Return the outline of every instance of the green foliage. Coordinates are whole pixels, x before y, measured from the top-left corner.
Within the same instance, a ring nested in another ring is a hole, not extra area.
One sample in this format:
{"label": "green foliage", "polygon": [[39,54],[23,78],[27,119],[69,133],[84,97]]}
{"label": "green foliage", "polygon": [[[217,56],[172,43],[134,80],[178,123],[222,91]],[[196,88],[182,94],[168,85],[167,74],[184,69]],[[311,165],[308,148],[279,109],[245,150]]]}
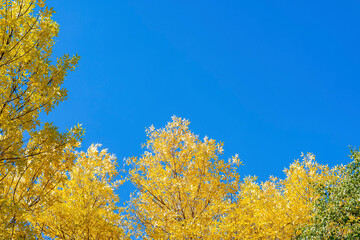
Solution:
{"label": "green foliage", "polygon": [[325,184],[317,186],[317,190],[320,196],[318,200],[314,202],[314,216],[311,224],[307,225],[302,231],[302,235],[298,236],[299,239],[360,239],[360,152],[356,150],[351,150],[351,158],[353,161],[344,167],[338,167],[338,177],[334,180],[330,181]]}

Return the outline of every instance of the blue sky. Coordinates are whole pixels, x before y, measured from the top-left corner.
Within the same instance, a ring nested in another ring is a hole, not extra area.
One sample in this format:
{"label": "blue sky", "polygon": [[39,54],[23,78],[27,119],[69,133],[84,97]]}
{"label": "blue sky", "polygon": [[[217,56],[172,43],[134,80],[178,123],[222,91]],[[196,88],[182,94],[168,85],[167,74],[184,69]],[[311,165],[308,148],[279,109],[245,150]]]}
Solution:
{"label": "blue sky", "polygon": [[[204,0],[193,1],[145,0],[98,1],[84,0],[48,0],[47,4],[56,10],[54,18],[60,25],[60,33],[54,49],[54,57],[64,53],[79,54],[81,58],[78,68],[68,76],[64,85],[69,91],[69,99],[43,119],[52,121],[63,129],[81,122],[87,131],[83,145],[84,150],[92,143],[100,143],[111,152],[116,154],[121,166],[123,158],[140,155],[143,151],[140,145],[146,141],[145,128],[153,124],[157,127],[163,127],[174,115],[189,119],[191,129],[202,137],[206,136],[224,142],[225,159],[237,153],[245,165],[238,171],[243,175],[258,175],[260,180],[266,180],[269,175],[283,176],[282,170],[300,156],[301,152],[314,152],[319,162],[334,165],[348,162],[349,145],[359,147],[360,123],[359,93],[360,65],[360,1],[252,1],[230,0],[226,1]],[[124,201],[128,198],[130,186],[125,186],[119,193]]]}

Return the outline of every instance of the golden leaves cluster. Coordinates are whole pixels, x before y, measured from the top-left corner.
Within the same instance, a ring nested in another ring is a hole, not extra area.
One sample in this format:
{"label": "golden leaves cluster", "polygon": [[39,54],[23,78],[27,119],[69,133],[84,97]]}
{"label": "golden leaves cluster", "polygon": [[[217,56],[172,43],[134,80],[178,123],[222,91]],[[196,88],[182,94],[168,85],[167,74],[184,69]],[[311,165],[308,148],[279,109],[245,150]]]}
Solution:
{"label": "golden leaves cluster", "polygon": [[213,230],[222,214],[223,200],[230,194],[234,194],[236,190],[236,178],[235,167],[218,159],[218,153],[222,151],[222,144],[212,139],[205,138],[201,140],[188,129],[189,122],[180,118],[174,117],[172,121],[163,129],[155,130],[152,126],[147,132],[149,138],[146,144],[147,151],[139,158],[130,158],[128,163],[134,167],[130,172],[130,178],[139,191],[131,200],[131,210],[138,221],[137,230],[143,229],[149,238],[158,239],[181,239],[185,237],[195,238],[213,235]]}
{"label": "golden leaves cluster", "polygon": [[261,183],[257,183],[254,178],[246,178],[240,183],[236,200],[228,206],[231,209],[222,222],[222,229],[225,239],[291,239],[298,235],[299,228],[310,222],[312,218],[312,209],[314,200],[318,197],[315,193],[315,185],[336,177],[336,172],[323,165],[316,163],[313,155],[309,154],[301,161],[295,161],[289,168],[285,170],[286,177],[282,180],[272,177],[267,181]]}
{"label": "golden leaves cluster", "polygon": [[123,181],[119,179],[115,180],[118,174],[116,167],[116,159],[114,155],[110,155],[106,149],[98,150],[99,145],[91,145],[87,152],[81,152],[77,158],[75,165],[69,173],[69,179],[60,184],[53,194],[56,199],[55,203],[49,208],[42,212],[35,215],[31,222],[36,225],[40,232],[51,238],[70,239],[124,239],[124,233],[122,229],[123,222],[122,217],[119,213],[123,209],[115,205],[119,201],[118,197],[114,192]]}
{"label": "golden leaves cluster", "polygon": [[132,197],[130,208],[135,224],[133,228],[139,238],[158,239],[291,239],[298,235],[300,228],[311,221],[313,202],[318,197],[315,190],[315,185],[327,182],[337,177],[337,172],[317,163],[313,155],[307,154],[302,161],[296,161],[285,171],[286,177],[282,180],[272,177],[266,182],[258,183],[254,177],[247,177],[242,181],[236,171],[236,167],[240,162],[236,156],[228,162],[219,159],[219,155],[222,151],[222,144],[206,137],[202,140],[188,129],[189,121],[174,116],[165,128],[156,130],[152,127],[147,130],[148,140],[144,146],[148,149],[140,158],[132,158],[128,160],[132,168],[130,172],[130,179],[137,188],[137,192]]}
{"label": "golden leaves cluster", "polygon": [[[0,0],[0,239],[40,239],[48,234],[54,237],[63,234],[65,240],[72,236],[82,236],[74,227],[62,223],[67,220],[60,217],[64,212],[56,210],[61,207],[70,213],[79,208],[73,202],[65,200],[65,195],[80,188],[74,183],[87,180],[87,187],[97,191],[88,193],[97,195],[98,200],[91,199],[94,205],[87,224],[93,228],[85,236],[95,236],[100,230],[93,227],[93,223],[100,215],[108,217],[106,221],[97,221],[97,227],[102,226],[105,230],[107,236],[118,230],[117,219],[110,211],[116,209],[114,203],[117,199],[108,185],[115,172],[111,159],[106,152],[97,152],[96,147],[92,147],[87,154],[78,154],[75,149],[79,147],[83,131],[80,125],[74,127],[66,132],[61,132],[52,123],[42,122],[39,117],[40,112],[49,113],[58,103],[66,99],[67,90],[61,87],[67,73],[75,68],[80,57],[65,55],[57,59],[55,63],[51,61],[54,39],[57,35],[59,30],[58,24],[52,20],[53,10],[45,6],[45,0]],[[85,172],[90,170],[90,162],[94,164],[100,160],[98,168],[104,168],[94,177]],[[80,175],[75,175],[82,167],[84,172]],[[87,221],[79,217],[77,221]],[[66,219],[71,221],[76,215],[72,214],[73,218]],[[106,197],[102,197],[103,193],[107,193]],[[62,205],[67,202],[66,208]],[[56,216],[48,212],[53,212]]]}
{"label": "golden leaves cluster", "polygon": [[317,163],[312,154],[305,155],[302,161],[296,161],[285,171],[285,179],[272,178],[260,184],[253,176],[241,179],[236,170],[241,163],[237,155],[226,161],[220,159],[224,145],[206,137],[201,139],[189,130],[189,121],[175,116],[162,130],[151,127],[147,130],[148,140],[144,146],[146,149],[142,156],[128,159],[130,167],[128,177],[136,188],[128,204],[128,215],[123,214],[125,210],[118,206],[119,199],[115,191],[124,181],[119,180],[115,157],[104,150],[99,150],[99,145],[93,145],[85,152],[77,152],[83,133],[80,124],[65,132],[61,132],[52,123],[42,122],[39,117],[41,112],[49,113],[55,106],[66,99],[67,93],[62,84],[68,72],[74,69],[80,57],[61,56],[54,64],[51,60],[52,48],[60,27],[52,19],[53,10],[46,7],[44,0],[0,0],[0,233],[0,239],[127,239],[131,235],[144,239],[290,239],[299,235],[302,228],[314,218],[313,204],[320,196],[315,186],[338,181],[338,171]]}

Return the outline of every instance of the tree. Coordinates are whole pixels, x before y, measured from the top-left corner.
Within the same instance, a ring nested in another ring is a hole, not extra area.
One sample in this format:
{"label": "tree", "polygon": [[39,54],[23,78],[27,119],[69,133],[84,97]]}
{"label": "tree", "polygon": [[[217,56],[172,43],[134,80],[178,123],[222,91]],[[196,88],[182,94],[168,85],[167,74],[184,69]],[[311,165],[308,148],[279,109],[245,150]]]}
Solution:
{"label": "tree", "polygon": [[[217,227],[224,213],[223,209],[228,197],[235,193],[237,186],[237,177],[234,164],[225,162],[218,159],[218,155],[223,151],[222,144],[206,137],[202,141],[188,129],[189,121],[174,116],[165,128],[155,130],[153,126],[147,130],[148,140],[145,145],[148,150],[139,158],[134,157],[128,160],[132,168],[129,173],[130,178],[137,189],[136,193],[132,195],[130,206],[131,212],[130,217],[132,217],[135,223],[133,230],[138,236],[151,239],[219,239]],[[238,158],[234,156],[233,163],[239,162]]]}
{"label": "tree", "polygon": [[0,0],[0,204],[0,239],[127,239],[125,228],[135,236],[152,239],[290,239],[296,237],[302,239],[360,239],[360,152],[352,151],[353,162],[346,166],[332,169],[316,163],[313,155],[307,155],[302,162],[295,161],[286,172],[286,178],[282,180],[273,178],[261,184],[251,177],[241,181],[235,169],[240,162],[236,155],[228,162],[219,159],[223,144],[208,138],[201,139],[189,130],[189,121],[174,116],[165,128],[156,130],[153,126],[147,130],[148,140],[145,146],[148,150],[139,158],[133,157],[127,161],[132,166],[128,176],[138,190],[131,197],[128,216],[121,215],[124,209],[117,206],[118,198],[114,191],[121,182],[116,180],[117,173],[115,158],[104,150],[98,151],[98,145],[92,145],[87,152],[76,152],[84,132],[80,125],[62,133],[52,123],[42,122],[38,116],[43,112],[48,113],[67,97],[67,90],[61,87],[67,73],[75,68],[79,57],[62,56],[52,63],[52,48],[60,27],[52,20],[53,10],[46,7],[44,0]]}
{"label": "tree", "polygon": [[37,227],[42,234],[53,239],[88,239],[99,240],[124,239],[125,235],[123,228],[123,219],[120,214],[124,209],[116,206],[119,200],[117,195],[113,192],[124,180],[114,180],[117,176],[118,172],[116,168],[116,156],[108,154],[106,149],[99,151],[98,149],[99,145],[92,145],[87,152],[81,152],[77,158],[75,167],[70,170],[68,180],[63,182],[53,193],[56,200],[52,206],[44,211],[34,214],[31,222]]}
{"label": "tree", "polygon": [[316,192],[312,185],[315,183],[323,183],[328,181],[334,177],[334,173],[326,166],[316,163],[313,155],[309,154],[304,157],[303,161],[296,161],[290,165],[289,169],[285,169],[286,178],[282,180],[272,177],[267,181],[260,183],[256,182],[254,177],[248,177],[240,184],[235,200],[228,205],[227,215],[221,220],[222,227],[220,228],[227,239],[291,239],[298,234],[299,227],[309,223],[312,217],[312,203],[317,197]]}
{"label": "tree", "polygon": [[29,238],[36,235],[33,227],[28,220],[32,213],[53,205],[52,191],[63,181],[67,178],[66,172],[73,166],[76,155],[73,150],[79,146],[80,140],[83,133],[80,125],[64,133],[60,133],[57,128],[50,123],[40,122],[39,115],[42,111],[48,113],[60,102],[66,99],[67,92],[61,86],[68,71],[74,69],[79,58],[66,55],[57,59],[56,65],[51,63],[51,56],[54,39],[57,35],[59,27],[51,18],[54,11],[46,7],[43,0],[0,0],[0,152],[0,239],[12,239]]}
{"label": "tree", "polygon": [[222,151],[222,144],[206,137],[202,141],[188,129],[189,121],[174,116],[172,120],[165,128],[155,130],[153,126],[147,130],[148,140],[144,146],[148,150],[139,158],[134,157],[128,160],[131,167],[130,178],[138,190],[131,197],[129,217],[135,222],[132,231],[143,238],[155,239],[292,239],[300,233],[299,228],[309,223],[313,217],[312,204],[319,196],[314,188],[315,184],[323,184],[337,178],[335,170],[323,165],[316,163],[315,158],[312,154],[307,154],[302,161],[296,161],[285,170],[286,178],[281,180],[273,177],[262,183],[258,183],[255,177],[248,177],[241,181],[236,171],[236,163],[241,163],[236,155],[228,164],[217,158]]}
{"label": "tree", "polygon": [[360,152],[355,150],[351,150],[351,156],[352,162],[345,166],[337,166],[338,176],[339,177],[324,183],[319,183],[315,184],[317,192],[320,196],[314,203],[313,212],[314,212],[314,216],[311,222],[304,227],[302,233],[298,238],[303,239],[360,239]]}

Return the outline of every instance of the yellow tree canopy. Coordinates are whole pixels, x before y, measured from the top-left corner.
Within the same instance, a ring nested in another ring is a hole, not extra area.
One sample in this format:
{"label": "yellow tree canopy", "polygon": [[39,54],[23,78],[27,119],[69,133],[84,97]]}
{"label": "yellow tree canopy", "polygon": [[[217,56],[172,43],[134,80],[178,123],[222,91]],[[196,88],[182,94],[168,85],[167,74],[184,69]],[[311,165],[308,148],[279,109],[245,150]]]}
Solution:
{"label": "yellow tree canopy", "polygon": [[241,163],[236,156],[228,162],[219,159],[217,155],[223,151],[222,144],[206,137],[202,140],[188,129],[189,121],[174,116],[172,120],[164,129],[156,129],[152,127],[147,130],[148,140],[144,146],[148,149],[140,158],[134,157],[128,160],[132,168],[130,172],[130,178],[138,190],[133,194],[130,204],[131,216],[134,223],[133,231],[139,238],[159,239],[290,239],[300,234],[300,228],[310,222],[313,216],[313,202],[320,196],[315,192],[316,184],[324,183],[337,178],[337,173],[335,169],[330,170],[327,166],[316,163],[314,155],[307,154],[302,161],[296,161],[285,171],[286,177],[282,180],[272,177],[266,182],[258,183],[255,177],[248,177],[241,181],[236,172],[236,165]]}
{"label": "yellow tree canopy", "polygon": [[32,223],[47,237],[65,239],[87,239],[100,240],[125,239],[124,231],[122,230],[123,220],[120,213],[124,210],[116,205],[119,201],[118,197],[114,192],[123,181],[121,180],[115,180],[118,174],[116,167],[116,159],[114,155],[110,155],[106,149],[98,150],[99,145],[92,145],[87,152],[81,152],[77,158],[75,165],[69,173],[69,179],[65,181],[52,193],[56,200],[52,206],[46,209],[33,215]]}
{"label": "yellow tree canopy", "polygon": [[[118,206],[118,198],[115,191],[123,181],[117,179],[116,159],[105,150],[98,150],[99,145],[93,145],[85,152],[77,152],[83,133],[80,124],[62,133],[52,123],[42,122],[38,116],[43,112],[48,113],[68,96],[62,85],[67,73],[75,68],[80,57],[65,55],[51,62],[53,44],[60,28],[52,19],[53,10],[46,7],[44,0],[0,0],[0,235],[0,239],[129,239],[130,235],[145,239],[289,239],[299,236],[306,227],[314,220],[314,203],[327,193],[316,191],[316,186],[330,186],[339,182],[338,170],[316,163],[314,155],[307,154],[302,161],[296,161],[285,171],[285,179],[271,178],[261,184],[251,177],[241,180],[235,169],[241,162],[236,155],[226,162],[218,157],[223,151],[223,144],[207,137],[201,139],[189,130],[189,121],[175,116],[163,129],[147,128],[148,141],[143,145],[146,149],[142,155],[128,159],[130,168],[128,177],[137,189],[129,202],[127,215],[123,214],[124,209]],[[358,166],[357,162],[348,168],[349,179],[333,189],[334,206],[343,207],[342,189],[356,190],[353,183]],[[318,216],[327,217],[327,198],[318,202]],[[352,203],[345,208],[353,208],[357,200],[352,198]]]}
{"label": "yellow tree canopy", "polygon": [[66,173],[71,167],[75,159],[74,149],[79,145],[82,129],[78,126],[64,133],[60,133],[56,127],[49,123],[42,123],[39,119],[40,112],[49,112],[60,102],[66,98],[66,90],[60,87],[68,71],[73,70],[78,60],[78,56],[72,57],[65,55],[52,64],[50,60],[54,39],[58,33],[58,26],[52,19],[53,10],[45,7],[43,1],[31,0],[0,0],[0,140],[0,239],[12,239],[27,238],[33,234],[28,219],[32,212],[50,205],[53,200],[51,194],[52,190],[62,181],[66,179]]}
{"label": "yellow tree canopy", "polygon": [[[227,196],[235,193],[237,186],[237,176],[234,164],[218,159],[218,155],[223,151],[222,144],[206,137],[202,140],[188,129],[189,121],[174,116],[172,120],[164,129],[156,129],[152,127],[147,130],[148,140],[145,146],[148,150],[139,158],[131,158],[128,163],[134,167],[130,171],[130,178],[138,190],[132,197],[131,206],[132,214],[136,222],[135,231],[150,239],[191,239],[195,238],[208,239],[217,239],[217,225],[223,213],[223,203]],[[234,163],[239,160],[234,156]]]}
{"label": "yellow tree canopy", "polygon": [[285,169],[286,178],[281,180],[272,177],[267,181],[261,183],[255,182],[256,178],[252,177],[246,178],[239,186],[236,200],[228,204],[228,212],[221,222],[221,226],[222,235],[227,239],[292,239],[300,234],[300,228],[312,221],[313,213],[313,203],[319,196],[315,190],[317,184],[321,184],[337,177],[334,169],[330,170],[327,166],[316,163],[314,156],[308,153],[302,161],[296,161],[290,165],[289,169]]}

